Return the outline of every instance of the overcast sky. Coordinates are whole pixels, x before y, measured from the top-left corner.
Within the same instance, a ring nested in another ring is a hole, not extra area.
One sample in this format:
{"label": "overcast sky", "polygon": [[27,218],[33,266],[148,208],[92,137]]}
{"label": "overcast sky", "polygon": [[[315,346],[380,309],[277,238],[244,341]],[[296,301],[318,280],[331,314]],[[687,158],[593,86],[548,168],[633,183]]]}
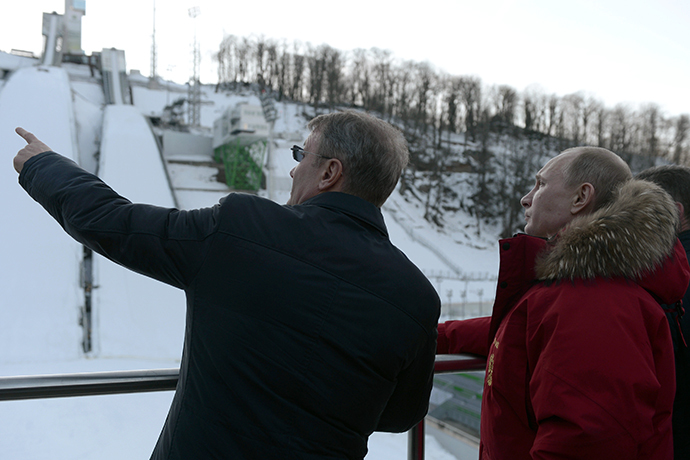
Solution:
{"label": "overcast sky", "polygon": [[[428,0],[421,2],[403,2],[396,6],[380,0],[349,0],[341,3],[310,0],[276,0],[235,2],[214,0],[157,0],[156,5],[156,39],[158,54],[158,74],[184,83],[192,73],[191,46],[195,33],[201,48],[202,82],[215,83],[217,68],[212,57],[224,35],[248,36],[255,35],[319,45],[324,43],[343,51],[375,47],[388,50],[399,60],[429,61],[437,70],[454,75],[477,74],[485,84],[507,84],[520,91],[532,84],[538,84],[547,92],[562,95],[578,91],[596,96],[610,107],[618,103],[640,104],[655,101],[670,115],[690,112],[690,0],[586,0],[570,1],[536,0]],[[151,40],[153,28],[153,0],[86,0],[82,45],[87,54],[109,46],[125,50],[128,69],[139,69],[147,76],[150,71]],[[21,49],[40,53],[42,47],[41,28],[42,12],[64,12],[64,0],[17,0],[5,3],[0,19],[0,50]],[[200,13],[195,20],[188,15],[191,7],[198,7]]]}

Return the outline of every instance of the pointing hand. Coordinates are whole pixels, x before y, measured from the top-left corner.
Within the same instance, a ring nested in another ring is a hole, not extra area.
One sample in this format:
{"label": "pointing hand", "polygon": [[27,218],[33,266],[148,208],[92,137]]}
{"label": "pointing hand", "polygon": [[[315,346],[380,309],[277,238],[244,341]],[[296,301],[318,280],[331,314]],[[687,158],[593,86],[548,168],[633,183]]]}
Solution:
{"label": "pointing hand", "polygon": [[51,151],[50,147],[49,147],[41,141],[33,134],[18,126],[15,131],[20,136],[27,142],[26,146],[20,150],[14,158],[14,167],[17,172],[21,174],[25,162],[34,156],[44,152]]}

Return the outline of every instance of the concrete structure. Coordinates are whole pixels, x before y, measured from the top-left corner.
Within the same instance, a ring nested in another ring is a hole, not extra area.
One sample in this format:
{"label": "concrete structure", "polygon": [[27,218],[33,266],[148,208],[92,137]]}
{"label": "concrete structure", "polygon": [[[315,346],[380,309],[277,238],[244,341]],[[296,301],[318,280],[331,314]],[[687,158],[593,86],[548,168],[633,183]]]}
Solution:
{"label": "concrete structure", "polygon": [[45,46],[42,59],[42,64],[48,66],[59,66],[62,59],[62,53],[61,53],[63,38],[63,16],[56,13],[43,13],[42,29],[42,33],[45,38]]}
{"label": "concrete structure", "polygon": [[65,0],[65,10],[63,22],[63,33],[62,54],[84,54],[81,45],[81,37],[82,33],[81,20],[85,13],[85,0]]}
{"label": "concrete structure", "polygon": [[270,126],[264,118],[264,112],[261,106],[257,106],[241,103],[225,111],[221,117],[214,122],[214,135],[213,144],[215,161],[224,163],[226,182],[232,190],[255,191],[262,187],[263,172],[270,130]]}
{"label": "concrete structure", "polygon": [[42,65],[57,66],[61,64],[63,55],[85,55],[81,47],[81,36],[82,32],[81,23],[81,19],[85,14],[85,0],[65,0],[65,11],[64,15],[60,15],[55,12],[51,13],[43,13],[42,33],[45,37],[45,47],[43,53]]}
{"label": "concrete structure", "polygon": [[215,149],[223,145],[239,142],[241,145],[245,146],[261,140],[266,140],[269,134],[269,126],[264,117],[264,113],[262,107],[245,103],[241,103],[233,107],[227,109],[214,123],[214,133],[213,148]]}
{"label": "concrete structure", "polygon": [[113,104],[117,105],[122,104],[131,104],[131,97],[126,71],[125,51],[113,48],[108,49],[103,49],[101,53],[101,66],[106,104]]}
{"label": "concrete structure", "polygon": [[168,130],[164,130],[162,134],[163,155],[166,160],[177,159],[187,160],[201,155],[206,157],[210,160],[213,154],[212,141],[210,137],[189,133]]}

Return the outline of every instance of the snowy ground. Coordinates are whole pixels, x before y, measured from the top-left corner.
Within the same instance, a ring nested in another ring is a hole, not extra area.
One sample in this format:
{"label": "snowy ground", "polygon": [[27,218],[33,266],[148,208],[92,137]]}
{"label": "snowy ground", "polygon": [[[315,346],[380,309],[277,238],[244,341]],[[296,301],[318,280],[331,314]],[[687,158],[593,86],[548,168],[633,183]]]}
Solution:
{"label": "snowy ground", "polygon": [[[173,199],[153,136],[143,115],[159,114],[164,106],[184,93],[184,87],[165,84],[155,91],[142,86],[133,86],[134,106],[104,106],[102,90],[83,67],[45,68],[2,62],[7,55],[0,52],[0,65],[15,65],[16,71],[0,83],[0,143],[6,163],[0,170],[0,187],[6,208],[0,231],[0,376],[179,367],[185,304],[182,292],[127,271],[99,257],[95,258],[94,325],[94,350],[85,355],[81,348],[82,330],[78,322],[84,295],[79,283],[82,248],[65,235],[58,225],[20,188],[10,160],[25,142],[12,131],[19,125],[29,130],[57,151],[74,159],[91,171],[96,170],[114,188],[132,200],[170,207]],[[74,459],[147,458],[153,448],[172,397],[172,392],[0,403],[0,443],[3,460],[51,458],[61,460]],[[496,248],[479,249],[454,242],[452,232],[438,233],[423,222],[420,211],[396,193],[383,209],[392,240],[426,273],[441,273],[460,269],[463,273],[496,274],[498,262]],[[300,105],[279,103],[276,126],[276,201],[284,203],[289,193],[289,170],[294,165],[288,147],[303,142],[307,133]],[[467,283],[432,278],[443,300],[458,302],[464,289],[468,306],[475,304],[474,315],[479,300],[489,306],[495,284],[491,281]],[[201,117],[205,133],[225,108],[242,101],[259,104],[256,96],[214,93],[212,88],[205,88]],[[371,438],[369,460],[403,459],[407,454],[407,436],[378,433]],[[195,206],[212,206],[225,192],[221,189],[194,193]],[[427,459],[455,459],[427,435]],[[198,170],[180,168],[176,181],[199,181]],[[100,150],[100,164],[94,154]]]}

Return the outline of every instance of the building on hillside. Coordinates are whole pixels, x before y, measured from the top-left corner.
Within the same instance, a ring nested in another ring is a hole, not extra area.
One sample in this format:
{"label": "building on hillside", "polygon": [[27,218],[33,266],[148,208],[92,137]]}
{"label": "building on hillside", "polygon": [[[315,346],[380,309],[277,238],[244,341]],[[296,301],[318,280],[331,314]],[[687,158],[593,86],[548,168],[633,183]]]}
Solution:
{"label": "building on hillside", "polygon": [[213,147],[215,160],[224,164],[227,184],[232,190],[253,191],[258,191],[262,185],[263,168],[265,163],[270,127],[265,119],[262,107],[244,102],[226,110],[214,123],[214,130]]}

